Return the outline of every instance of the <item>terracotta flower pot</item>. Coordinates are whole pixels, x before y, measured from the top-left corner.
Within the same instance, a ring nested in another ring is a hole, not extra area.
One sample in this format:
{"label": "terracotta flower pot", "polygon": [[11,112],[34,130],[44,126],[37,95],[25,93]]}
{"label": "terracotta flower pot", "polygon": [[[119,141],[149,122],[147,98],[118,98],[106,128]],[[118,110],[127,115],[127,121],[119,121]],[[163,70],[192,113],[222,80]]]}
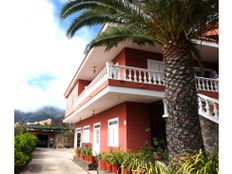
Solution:
{"label": "terracotta flower pot", "polygon": [[80,158],[80,154],[81,156],[80,152],[76,152],[76,156]]}
{"label": "terracotta flower pot", "polygon": [[140,174],[142,173],[136,170],[134,170],[133,169],[132,174]]}
{"label": "terracotta flower pot", "polygon": [[118,174],[119,172],[119,170],[120,166],[115,164],[113,164],[112,167],[112,174]]}
{"label": "terracotta flower pot", "polygon": [[83,154],[80,153],[80,158],[83,159]]}
{"label": "terracotta flower pot", "polygon": [[129,174],[128,170],[126,169],[128,168],[122,167],[121,173],[124,174]]}
{"label": "terracotta flower pot", "polygon": [[106,163],[106,171],[111,172],[112,172],[112,165],[110,163]]}
{"label": "terracotta flower pot", "polygon": [[161,156],[156,156],[155,159],[157,160],[161,160]]}
{"label": "terracotta flower pot", "polygon": [[101,161],[101,164],[100,165],[102,170],[106,170],[106,162],[105,161]]}
{"label": "terracotta flower pot", "polygon": [[95,163],[95,157],[93,156],[89,156],[88,158],[88,162],[92,164]]}
{"label": "terracotta flower pot", "polygon": [[84,161],[88,162],[88,156],[85,155],[84,157]]}

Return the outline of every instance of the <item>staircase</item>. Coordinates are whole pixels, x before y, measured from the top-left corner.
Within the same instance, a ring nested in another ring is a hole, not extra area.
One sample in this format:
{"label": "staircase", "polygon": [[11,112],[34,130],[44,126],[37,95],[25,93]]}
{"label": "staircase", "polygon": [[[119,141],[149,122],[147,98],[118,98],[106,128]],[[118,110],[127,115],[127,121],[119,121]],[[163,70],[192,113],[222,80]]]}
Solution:
{"label": "staircase", "polygon": [[205,95],[199,94],[198,95],[199,112],[199,116],[200,115],[218,124],[219,124],[219,111],[218,106],[219,108],[219,103],[218,99],[212,98]]}

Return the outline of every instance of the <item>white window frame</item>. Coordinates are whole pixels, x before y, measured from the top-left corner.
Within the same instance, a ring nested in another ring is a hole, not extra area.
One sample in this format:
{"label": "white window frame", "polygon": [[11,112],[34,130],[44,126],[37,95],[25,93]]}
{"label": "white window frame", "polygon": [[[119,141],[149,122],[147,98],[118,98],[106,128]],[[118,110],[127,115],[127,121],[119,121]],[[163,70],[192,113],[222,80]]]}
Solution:
{"label": "white window frame", "polygon": [[[88,125],[83,127],[83,132],[82,143],[90,143],[90,126]],[[86,129],[88,130],[85,130]]]}
{"label": "white window frame", "polygon": [[82,134],[81,127],[79,127],[75,129],[74,140],[74,148],[77,148],[77,132],[80,132],[81,135],[80,146],[82,146]]}
{"label": "white window frame", "polygon": [[[119,117],[108,120],[108,146],[111,147],[119,147],[119,118],[117,118]],[[111,121],[112,123],[113,121],[117,121],[117,124],[113,125],[110,125]],[[111,133],[110,135],[111,129],[113,132],[113,136]],[[111,141],[112,139],[112,143]]]}
{"label": "white window frame", "polygon": [[[94,129],[93,134],[95,133],[95,128],[96,130],[95,126],[100,126],[100,131],[101,129],[101,123],[99,122],[95,123],[94,122],[93,129]],[[99,137],[99,143],[100,145],[100,140],[101,134]],[[95,135],[92,136],[95,137]]]}
{"label": "white window frame", "polygon": [[100,146],[98,150],[99,150],[99,154],[100,153],[101,143],[101,123],[100,122],[94,123],[93,128],[93,155],[95,155],[97,154],[94,154],[94,150],[96,150],[94,146],[96,145],[94,144],[96,140],[95,137],[96,139],[95,130],[96,130],[95,126],[100,126],[99,129],[100,127],[99,141],[99,146]]}
{"label": "white window frame", "polygon": [[[159,65],[159,70],[158,71],[162,71],[163,72],[164,71],[164,65],[162,61],[154,60],[153,59],[147,59],[147,69],[151,69],[151,65],[153,61],[153,63],[155,63]],[[161,70],[162,68],[163,70]],[[163,67],[161,68],[161,67]]]}

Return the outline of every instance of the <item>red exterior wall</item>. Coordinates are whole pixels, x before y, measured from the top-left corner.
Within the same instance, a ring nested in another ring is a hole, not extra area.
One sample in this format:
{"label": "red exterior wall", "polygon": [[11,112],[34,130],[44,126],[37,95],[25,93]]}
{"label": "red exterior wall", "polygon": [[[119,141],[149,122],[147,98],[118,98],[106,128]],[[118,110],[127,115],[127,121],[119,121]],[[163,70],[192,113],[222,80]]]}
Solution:
{"label": "red exterior wall", "polygon": [[85,86],[86,86],[92,81],[82,80],[79,79],[77,84],[78,88],[77,95],[79,96],[81,93],[85,88]]}
{"label": "red exterior wall", "polygon": [[163,56],[161,55],[163,54],[160,54],[152,52],[145,51],[128,48],[125,48],[126,54],[126,65],[129,66],[144,68],[147,68],[147,59],[151,59],[155,60],[162,61]]}
{"label": "red exterior wall", "polygon": [[149,144],[151,140],[151,135],[150,131],[147,131],[145,130],[151,127],[150,122],[150,117],[149,104],[140,103],[136,103],[128,102],[127,105],[127,149],[132,151],[136,151],[139,148],[144,146],[145,141],[148,141]]}
{"label": "red exterior wall", "polygon": [[162,61],[162,54],[160,54],[152,52],[145,51],[128,48],[123,48],[119,54],[112,60],[113,64],[114,64],[118,63],[119,65],[134,66],[134,67],[147,68],[147,59],[151,59],[155,60]]}
{"label": "red exterior wall", "polygon": [[[149,104],[135,103],[129,102],[125,102],[111,108],[105,111],[94,116],[77,123],[75,127],[79,128],[81,127],[83,131],[83,127],[89,125],[90,127],[90,143],[93,144],[93,124],[100,122],[101,126],[100,133],[100,152],[112,150],[121,150],[125,151],[128,150],[135,151],[139,148],[143,146],[145,141],[150,142],[151,137],[150,132],[146,132],[145,129],[150,128],[150,119]],[[108,120],[112,119],[118,117],[119,119],[119,148],[112,147],[108,147]]]}
{"label": "red exterior wall", "polygon": [[121,150],[126,150],[126,145],[127,147],[126,140],[126,126],[123,124],[126,119],[126,103],[123,103],[104,111],[101,113],[97,114],[94,116],[77,123],[76,126],[77,128],[81,127],[83,132],[83,127],[89,125],[90,127],[90,143],[94,142],[93,141],[93,127],[94,123],[96,123],[100,122],[101,126],[100,133],[100,152],[102,152],[117,149],[117,148],[108,147],[108,120],[111,119],[118,117],[119,118],[119,149]]}
{"label": "red exterior wall", "polygon": [[219,93],[218,92],[204,91],[199,90],[198,94],[199,93],[213,98],[219,99]]}
{"label": "red exterior wall", "polygon": [[120,53],[114,58],[112,62],[114,63],[112,64],[117,64],[118,63],[120,65],[126,65],[126,53],[125,49],[126,48],[122,49]]}

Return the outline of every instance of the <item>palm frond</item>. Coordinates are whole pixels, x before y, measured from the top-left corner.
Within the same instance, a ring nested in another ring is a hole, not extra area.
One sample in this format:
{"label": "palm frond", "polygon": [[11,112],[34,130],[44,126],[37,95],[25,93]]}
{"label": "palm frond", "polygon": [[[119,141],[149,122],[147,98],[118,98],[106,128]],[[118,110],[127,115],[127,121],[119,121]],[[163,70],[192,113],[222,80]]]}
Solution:
{"label": "palm frond", "polygon": [[66,3],[62,9],[60,14],[60,18],[63,19],[64,19],[73,14],[82,10],[86,10],[87,9],[89,10],[101,7],[110,7],[106,5],[99,2],[93,1],[81,2],[83,1],[71,1],[67,3]]}
{"label": "palm frond", "polygon": [[74,19],[66,33],[68,37],[73,37],[76,31],[85,26],[92,26],[98,24],[103,24],[107,22],[117,22],[117,19],[109,15],[105,14],[100,11],[94,10],[90,10],[82,13],[77,17]]}
{"label": "palm frond", "polygon": [[182,1],[178,0],[170,0],[166,1],[162,0],[72,0],[64,5],[61,12],[60,17],[64,19],[71,15],[75,14],[77,15],[68,29],[67,34],[71,38],[77,30],[84,26],[91,26],[97,24],[103,24],[107,22],[110,22],[118,24],[133,25],[138,27],[138,28],[146,30],[146,35],[153,39],[153,41],[164,45],[171,40],[178,41],[182,41],[184,40],[189,41],[194,38],[198,38],[203,33],[207,30],[210,23],[218,20],[218,7],[217,0],[193,0],[189,1],[185,0]]}
{"label": "palm frond", "polygon": [[92,47],[101,46],[106,46],[106,51],[111,49],[112,47],[116,46],[121,42],[130,40],[131,41],[138,44],[139,45],[146,45],[144,44],[154,45],[154,43],[153,39],[149,38],[144,32],[138,28],[134,27],[136,26],[132,26],[120,25],[122,26],[112,27],[99,35],[89,44],[90,48]]}

